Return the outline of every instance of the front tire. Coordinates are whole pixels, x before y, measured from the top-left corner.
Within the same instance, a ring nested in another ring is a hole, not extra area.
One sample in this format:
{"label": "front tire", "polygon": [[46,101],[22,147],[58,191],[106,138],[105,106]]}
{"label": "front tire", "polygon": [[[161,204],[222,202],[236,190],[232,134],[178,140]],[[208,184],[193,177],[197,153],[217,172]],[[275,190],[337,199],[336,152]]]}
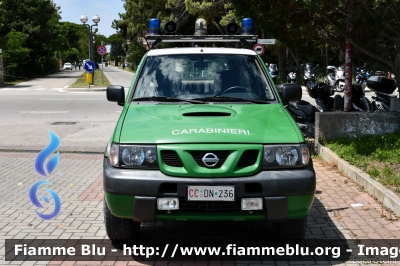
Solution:
{"label": "front tire", "polygon": [[282,240],[300,240],[304,239],[305,234],[306,230],[307,220],[307,216],[304,217],[299,219],[287,220],[286,222],[282,223],[275,223],[273,227],[277,229],[278,238]]}
{"label": "front tire", "polygon": [[140,222],[134,222],[133,220],[120,218],[113,215],[110,210],[105,199],[104,200],[104,219],[106,231],[108,236],[110,240],[117,242],[122,241],[128,241],[133,239],[139,235],[140,231]]}

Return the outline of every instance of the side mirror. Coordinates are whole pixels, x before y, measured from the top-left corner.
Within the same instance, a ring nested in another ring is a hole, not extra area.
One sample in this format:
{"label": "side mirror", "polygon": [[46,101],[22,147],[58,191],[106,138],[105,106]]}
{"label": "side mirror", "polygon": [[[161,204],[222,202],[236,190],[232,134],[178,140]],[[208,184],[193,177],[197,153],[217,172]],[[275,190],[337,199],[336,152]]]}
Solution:
{"label": "side mirror", "polygon": [[283,83],[285,84],[281,84],[277,85],[277,89],[280,96],[282,100],[282,102],[284,106],[288,105],[290,101],[297,101],[301,100],[302,96],[302,91],[301,86],[295,83]]}
{"label": "side mirror", "polygon": [[118,105],[123,106],[125,103],[125,93],[124,88],[123,86],[115,85],[110,85],[112,86],[108,86],[106,92],[108,102],[109,101],[118,103]]}

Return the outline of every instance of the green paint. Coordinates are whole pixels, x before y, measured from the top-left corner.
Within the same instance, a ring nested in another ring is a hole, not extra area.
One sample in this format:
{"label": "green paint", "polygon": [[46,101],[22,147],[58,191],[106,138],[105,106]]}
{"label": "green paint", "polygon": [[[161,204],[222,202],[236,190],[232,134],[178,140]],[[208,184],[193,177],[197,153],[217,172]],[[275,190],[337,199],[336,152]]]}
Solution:
{"label": "green paint", "polygon": [[134,196],[117,195],[108,193],[105,192],[105,200],[106,200],[110,210],[114,216],[121,218],[133,219],[133,212]]}
{"label": "green paint", "polygon": [[[146,102],[135,102],[130,104],[125,104],[124,108],[115,131],[113,141],[119,143],[150,143],[157,144],[180,143],[262,143],[268,144],[289,143],[299,143],[305,141],[297,125],[281,104],[204,104],[200,105],[184,104],[150,104]],[[213,112],[229,113],[231,116],[185,116],[186,113]]]}

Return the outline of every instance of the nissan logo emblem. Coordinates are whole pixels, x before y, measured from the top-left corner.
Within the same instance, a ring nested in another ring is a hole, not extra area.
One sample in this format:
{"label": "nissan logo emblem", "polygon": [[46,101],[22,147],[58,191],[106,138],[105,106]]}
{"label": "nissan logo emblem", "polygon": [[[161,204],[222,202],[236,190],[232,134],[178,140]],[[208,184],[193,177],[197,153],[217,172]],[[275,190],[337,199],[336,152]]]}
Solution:
{"label": "nissan logo emblem", "polygon": [[216,165],[219,161],[219,159],[215,154],[211,153],[207,153],[203,156],[202,161],[205,165],[205,166],[210,167],[212,167]]}

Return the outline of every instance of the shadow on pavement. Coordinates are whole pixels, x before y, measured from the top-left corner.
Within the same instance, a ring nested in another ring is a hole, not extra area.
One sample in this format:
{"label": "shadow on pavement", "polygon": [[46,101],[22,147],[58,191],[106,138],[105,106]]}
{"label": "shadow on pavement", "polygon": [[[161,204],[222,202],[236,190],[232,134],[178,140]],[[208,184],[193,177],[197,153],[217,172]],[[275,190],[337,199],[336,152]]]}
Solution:
{"label": "shadow on pavement", "polygon": [[[269,262],[288,261],[295,262],[318,261],[328,263],[332,265],[343,263],[349,260],[350,254],[345,251],[349,246],[344,236],[327,213],[333,210],[327,210],[316,197],[314,203],[308,216],[307,229],[305,240],[301,241],[295,240],[277,240],[276,231],[271,223],[260,221],[233,221],[213,222],[183,221],[171,221],[151,223],[143,223],[139,238],[128,243],[113,243],[114,247],[121,250],[131,247],[140,245],[157,248],[161,251],[168,245],[169,249],[163,259],[159,256],[149,258],[132,255],[130,259],[141,261],[169,260],[170,262],[181,261],[229,261],[252,262],[256,261]],[[224,256],[207,256],[201,255],[193,256],[184,256],[177,253],[170,259],[174,249],[181,252],[183,248],[197,247],[220,247]],[[289,255],[294,252],[291,256],[285,255],[271,255],[251,253],[254,247],[274,247],[276,252],[280,246]],[[323,254],[305,256],[307,247],[312,252],[316,249],[328,251]],[[250,246],[250,254],[246,252]],[[296,251],[301,253],[296,255]]]}

